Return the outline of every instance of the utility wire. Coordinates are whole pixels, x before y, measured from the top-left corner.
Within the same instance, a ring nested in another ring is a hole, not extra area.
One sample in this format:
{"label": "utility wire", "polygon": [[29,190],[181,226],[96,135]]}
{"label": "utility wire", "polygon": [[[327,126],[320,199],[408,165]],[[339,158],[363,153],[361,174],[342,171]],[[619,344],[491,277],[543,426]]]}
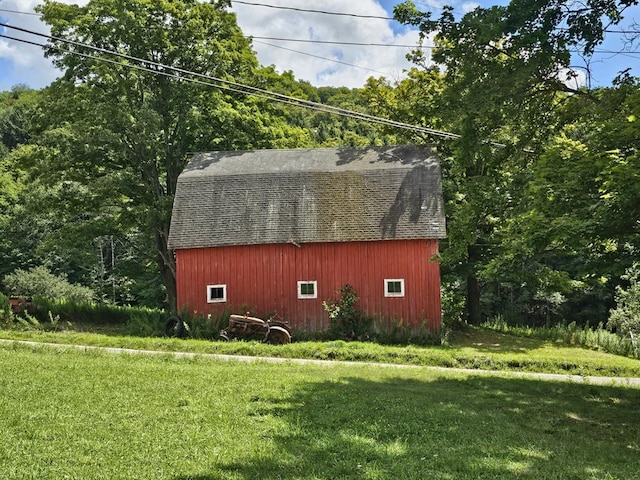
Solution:
{"label": "utility wire", "polygon": [[[360,120],[364,120],[363,115],[358,112],[353,112],[345,110],[341,113],[333,111],[333,107],[322,104],[312,105],[314,102],[307,104],[304,100],[291,97],[291,101],[284,99],[275,98],[272,96],[249,92],[226,85],[222,85],[196,79],[181,76],[176,73],[153,69],[139,65],[121,62],[114,60],[65,49],[58,47],[27,40],[2,34],[0,34],[0,38],[4,38],[44,48],[52,48],[64,53],[71,54],[105,63],[163,76],[180,81],[186,81],[246,95],[250,95],[256,97],[268,100],[274,100],[278,102],[294,106],[308,108],[329,113],[335,113],[344,116]],[[384,124],[398,126],[396,122],[374,117],[365,120]],[[172,67],[166,66],[167,70],[177,70]],[[153,65],[161,65],[154,62],[148,62]],[[116,56],[126,56],[115,53],[112,54]],[[415,126],[416,130],[423,127]],[[195,76],[200,74],[193,73]]]}
{"label": "utility wire", "polygon": [[[180,81],[185,81],[211,87],[260,98],[298,107],[306,108],[327,113],[340,115],[348,118],[395,127],[452,139],[460,138],[460,135],[435,130],[377,117],[362,113],[339,108],[295,98],[281,95],[270,91],[270,95],[257,93],[235,88],[228,85],[222,85],[196,79],[181,76],[177,74],[153,69],[134,64],[126,63],[82,53],[18,38],[0,34],[0,38],[4,38],[44,48],[49,47],[62,52],[98,61],[167,77]],[[490,141],[491,145],[503,148],[507,145]],[[169,70],[180,70],[169,66],[165,66]],[[251,90],[255,87],[242,86]],[[154,66],[156,62],[148,62]],[[201,75],[194,72],[193,75]],[[273,98],[276,96],[285,98]],[[119,54],[113,53],[114,55],[119,56]]]}
{"label": "utility wire", "polygon": [[334,59],[292,49],[261,41],[257,39],[254,43],[265,45],[272,47],[308,56],[319,59],[333,62],[359,69],[366,70],[372,72],[381,74],[386,76],[389,75],[388,73],[364,67]]}
{"label": "utility wire", "polygon": [[[264,7],[268,7],[276,9],[293,10],[302,12],[317,13],[338,16],[346,16],[358,18],[363,18],[380,19],[390,21],[397,21],[392,17],[387,17],[336,12],[332,12],[298,8],[254,3],[238,0],[232,0],[233,3],[258,6]],[[608,28],[604,30],[605,33],[626,34],[639,34],[640,30],[616,30]],[[41,16],[41,14],[36,12],[24,12],[15,10],[0,8],[0,12],[37,16]],[[430,8],[442,9],[441,7],[427,6]],[[559,28],[559,30],[568,30],[565,28]]]}
{"label": "utility wire", "polygon": [[[340,41],[327,41],[307,39],[294,39],[290,38],[268,37],[245,35],[246,38],[253,39],[261,39],[275,41],[293,42],[319,44],[331,44],[351,46],[391,47],[396,47],[418,49],[429,49],[442,48],[432,45],[412,45],[377,43],[342,42]],[[635,51],[621,50],[617,51],[603,50],[594,50],[593,53],[602,54],[640,54],[640,51]],[[568,49],[569,52],[576,53],[580,53],[580,50],[574,49]]]}
{"label": "utility wire", "polygon": [[322,44],[323,44],[358,46],[381,47],[390,47],[413,48],[411,49],[420,48],[427,48],[425,49],[437,48],[434,46],[407,45],[403,44],[375,43],[349,42],[343,41],[329,41],[306,39],[278,38],[280,37],[268,37],[247,35],[244,37],[249,38],[276,41]]}
{"label": "utility wire", "polygon": [[[255,43],[258,43],[272,47],[297,53],[303,55],[340,64],[354,68],[356,68],[388,76],[388,72],[384,72],[330,58],[317,55],[288,48],[270,43],[258,41],[262,39],[281,41],[298,41],[291,39],[285,39],[265,37],[253,37],[245,34],[245,38],[256,39]],[[365,16],[345,13],[341,14],[333,12],[324,12],[311,10],[291,8],[291,9],[306,12],[313,12],[367,18],[377,18],[387,20],[394,20],[388,17]],[[398,45],[380,44],[376,45],[372,44],[361,44],[367,46],[390,46],[412,48],[433,48],[431,47],[419,47],[416,45]],[[288,9],[290,8],[263,4],[256,4],[238,0],[234,2],[248,5],[269,6],[267,7]],[[12,13],[33,15],[40,16],[40,13],[30,12],[21,12],[13,10],[1,9],[0,7],[0,11],[6,11]],[[350,45],[358,45],[355,42]],[[341,44],[339,41],[334,44]]]}
{"label": "utility wire", "polygon": [[1,13],[2,12],[18,14],[29,15],[37,16],[41,16],[42,15],[36,12],[24,12],[15,10],[0,8]]}
{"label": "utility wire", "polygon": [[[292,105],[300,106],[335,114],[409,130],[431,135],[452,139],[460,138],[460,135],[434,129],[404,123],[349,110],[301,99],[228,80],[206,75],[124,54],[97,47],[87,44],[44,34],[22,28],[0,23],[0,26],[17,30],[23,32],[102,53],[162,69],[159,71],[138,65],[133,65],[60,48],[53,46],[57,50],[93,59],[153,73],[159,73],[163,75],[173,77],[179,80],[194,82],[218,88],[224,88],[242,94],[251,95]],[[1,37],[46,48],[46,45],[0,34]],[[491,145],[504,148],[506,145],[494,142],[487,142]],[[189,78],[189,76],[194,76],[204,80]],[[209,83],[214,81],[219,83]],[[181,76],[183,74],[188,77]]]}
{"label": "utility wire", "polygon": [[265,7],[276,9],[287,10],[309,13],[322,14],[336,16],[344,16],[360,18],[374,19],[378,19],[390,21],[395,21],[394,17],[386,17],[370,15],[355,14],[351,13],[333,12],[326,11],[283,6],[279,6],[270,4],[256,3],[238,0],[232,0],[232,3],[248,5],[252,6]]}

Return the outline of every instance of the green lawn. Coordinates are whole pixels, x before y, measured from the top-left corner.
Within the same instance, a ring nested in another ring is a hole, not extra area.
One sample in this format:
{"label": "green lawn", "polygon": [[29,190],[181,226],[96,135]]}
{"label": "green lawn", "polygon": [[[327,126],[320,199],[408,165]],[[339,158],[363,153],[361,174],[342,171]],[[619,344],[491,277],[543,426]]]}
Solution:
{"label": "green lawn", "polygon": [[543,340],[515,336],[484,329],[471,329],[466,332],[456,334],[447,346],[383,346],[372,343],[336,341],[328,342],[297,342],[283,346],[272,346],[255,342],[230,342],[133,337],[117,334],[98,334],[69,330],[57,332],[38,331],[0,330],[0,338],[48,342],[156,350],[283,357],[354,361],[498,370],[572,374],[591,376],[607,376],[640,377],[640,360]]}
{"label": "green lawn", "polygon": [[15,479],[351,479],[640,479],[640,389],[434,372],[420,368],[398,369],[372,366],[312,365],[224,362],[206,358],[182,359],[164,356],[113,355],[54,348],[0,345],[0,479]]}

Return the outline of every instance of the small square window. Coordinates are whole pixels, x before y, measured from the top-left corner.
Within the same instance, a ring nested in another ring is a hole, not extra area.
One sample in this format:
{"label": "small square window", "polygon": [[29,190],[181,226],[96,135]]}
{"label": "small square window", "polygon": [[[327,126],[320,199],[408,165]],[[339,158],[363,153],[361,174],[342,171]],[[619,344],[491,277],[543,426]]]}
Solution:
{"label": "small square window", "polygon": [[300,299],[313,298],[317,298],[317,281],[297,281],[298,289],[298,298]]}
{"label": "small square window", "polygon": [[224,283],[219,285],[207,285],[207,303],[221,303],[227,301],[227,287]]}
{"label": "small square window", "polygon": [[385,297],[404,297],[404,279],[385,279]]}

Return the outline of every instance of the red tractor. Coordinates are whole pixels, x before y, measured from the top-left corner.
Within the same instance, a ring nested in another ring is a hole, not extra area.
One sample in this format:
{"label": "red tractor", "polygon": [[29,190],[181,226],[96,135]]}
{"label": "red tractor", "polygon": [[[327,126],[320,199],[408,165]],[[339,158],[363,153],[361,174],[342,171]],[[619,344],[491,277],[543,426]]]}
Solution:
{"label": "red tractor", "polygon": [[36,306],[33,301],[31,297],[22,297],[14,296],[9,298],[9,302],[11,309],[14,314],[21,314],[25,313],[30,314],[34,314],[37,310]]}

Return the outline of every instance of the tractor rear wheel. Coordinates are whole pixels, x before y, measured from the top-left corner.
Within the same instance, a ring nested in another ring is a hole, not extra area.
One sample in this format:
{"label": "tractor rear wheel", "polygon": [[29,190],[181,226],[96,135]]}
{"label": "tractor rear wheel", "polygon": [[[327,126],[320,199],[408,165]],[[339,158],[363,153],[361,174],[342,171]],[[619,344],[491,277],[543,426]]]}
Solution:
{"label": "tractor rear wheel", "polygon": [[177,316],[172,316],[166,321],[165,326],[165,335],[169,337],[175,337],[180,338],[184,337],[186,333],[186,329],[183,321]]}

